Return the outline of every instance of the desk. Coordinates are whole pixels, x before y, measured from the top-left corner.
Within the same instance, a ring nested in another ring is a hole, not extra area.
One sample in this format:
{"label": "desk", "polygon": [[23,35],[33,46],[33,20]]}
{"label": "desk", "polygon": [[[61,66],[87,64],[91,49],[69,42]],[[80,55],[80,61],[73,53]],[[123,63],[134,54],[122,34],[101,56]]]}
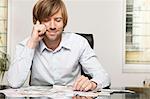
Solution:
{"label": "desk", "polygon": [[[138,87],[126,87],[122,89],[126,89],[131,90],[136,92],[134,94],[130,93],[114,93],[109,96],[100,96],[96,98],[88,97],[81,97],[79,96],[69,97],[60,96],[56,99],[150,99],[150,88]],[[29,97],[23,98],[25,97],[21,98],[7,97],[5,95],[1,93],[0,95],[0,99],[55,99],[53,98],[39,97],[35,98]],[[0,86],[0,89],[5,89],[9,87],[6,86]]]}

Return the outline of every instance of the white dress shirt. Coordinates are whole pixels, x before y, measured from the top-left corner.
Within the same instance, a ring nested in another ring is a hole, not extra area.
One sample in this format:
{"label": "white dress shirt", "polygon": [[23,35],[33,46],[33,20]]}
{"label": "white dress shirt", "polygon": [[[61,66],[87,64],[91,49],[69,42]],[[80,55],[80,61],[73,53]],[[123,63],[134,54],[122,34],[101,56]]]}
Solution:
{"label": "white dress shirt", "polygon": [[80,63],[83,67],[83,69],[85,73],[90,74],[92,78],[91,80],[97,83],[97,88],[102,88],[107,86],[110,84],[110,80],[108,74],[103,68],[99,62],[93,50],[90,46],[87,40],[83,37],[74,33],[70,33],[64,32],[62,34],[62,38],[61,42],[57,48],[53,51],[53,50],[47,48],[43,41],[40,41],[38,46],[34,49],[29,48],[25,45],[27,45],[28,38],[18,44],[16,48],[16,54],[15,58],[10,67],[8,72],[8,76],[7,78],[10,86],[15,88],[20,87],[23,85],[27,78],[30,71],[31,69],[30,85],[55,85],[53,84],[60,85],[73,85],[73,84],[77,78],[77,77],[81,76],[81,68]]}

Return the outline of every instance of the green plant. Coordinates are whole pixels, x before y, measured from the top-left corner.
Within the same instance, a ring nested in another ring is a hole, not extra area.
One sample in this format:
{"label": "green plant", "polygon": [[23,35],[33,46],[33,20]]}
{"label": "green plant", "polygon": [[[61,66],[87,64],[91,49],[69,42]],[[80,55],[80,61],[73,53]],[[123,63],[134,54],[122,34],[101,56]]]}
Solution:
{"label": "green plant", "polygon": [[8,55],[4,52],[0,51],[0,77],[3,79],[5,73],[8,69],[9,63]]}

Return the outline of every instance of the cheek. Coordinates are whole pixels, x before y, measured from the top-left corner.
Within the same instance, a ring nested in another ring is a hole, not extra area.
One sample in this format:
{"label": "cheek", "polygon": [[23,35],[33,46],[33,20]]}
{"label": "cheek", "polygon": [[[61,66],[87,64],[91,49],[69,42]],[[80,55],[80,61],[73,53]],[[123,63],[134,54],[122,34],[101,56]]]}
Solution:
{"label": "cheek", "polygon": [[57,24],[58,29],[59,28],[63,28],[63,23],[59,23],[61,24]]}

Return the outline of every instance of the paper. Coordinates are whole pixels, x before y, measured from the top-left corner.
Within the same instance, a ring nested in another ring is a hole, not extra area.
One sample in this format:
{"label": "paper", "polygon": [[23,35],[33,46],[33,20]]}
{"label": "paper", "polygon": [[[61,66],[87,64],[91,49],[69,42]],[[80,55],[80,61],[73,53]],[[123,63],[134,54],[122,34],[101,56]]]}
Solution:
{"label": "paper", "polygon": [[126,90],[113,89],[101,89],[102,92],[115,93],[136,93],[134,91]]}
{"label": "paper", "polygon": [[46,87],[48,86],[30,86],[28,87],[24,87],[17,89],[13,89],[9,88],[11,89],[0,90],[1,93],[3,93],[8,97],[27,97],[25,96],[30,97],[38,97],[47,95],[48,91],[53,88],[49,87],[51,86]]}
{"label": "paper", "polygon": [[53,98],[60,97],[65,97],[68,96],[66,97],[78,96],[76,95],[81,96],[88,96],[92,97],[103,96],[108,96],[111,94],[108,92],[87,92],[73,91],[71,86],[62,86],[54,85],[53,87],[51,86],[32,86],[24,87],[17,89],[13,89],[9,88],[11,89],[0,90],[1,93],[3,93],[8,97],[49,97]]}

